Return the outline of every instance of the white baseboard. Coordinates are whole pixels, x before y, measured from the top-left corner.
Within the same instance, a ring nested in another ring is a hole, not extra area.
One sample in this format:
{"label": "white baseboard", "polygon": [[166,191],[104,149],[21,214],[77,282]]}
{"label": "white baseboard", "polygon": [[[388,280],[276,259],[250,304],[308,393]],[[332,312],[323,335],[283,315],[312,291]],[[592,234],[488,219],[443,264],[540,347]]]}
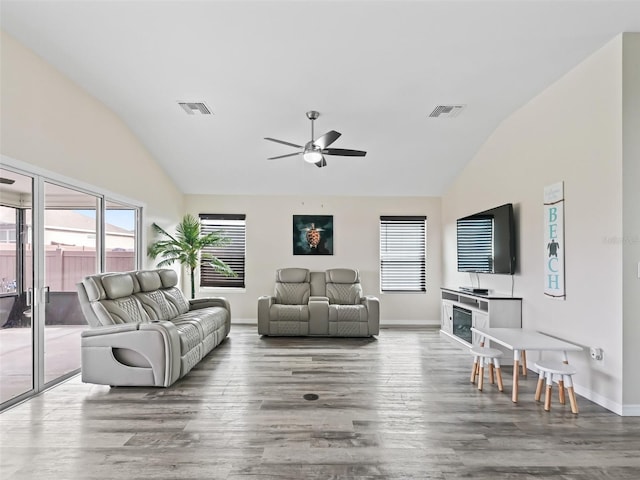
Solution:
{"label": "white baseboard", "polygon": [[[625,405],[621,404],[577,384],[574,385],[576,394],[587,399],[620,416],[640,416],[640,405]],[[528,368],[534,376],[539,374],[532,369]]]}
{"label": "white baseboard", "polygon": [[[381,328],[412,327],[420,326],[421,327],[435,327],[440,325],[440,320],[434,320],[381,320],[380,325]],[[257,318],[232,318],[231,323],[241,325],[257,325]]]}
{"label": "white baseboard", "polygon": [[622,410],[622,416],[640,416],[640,405],[623,405]]}
{"label": "white baseboard", "polygon": [[577,394],[605,408],[610,411],[619,415],[623,415],[623,405],[622,405],[587,388],[581,386],[575,383],[574,387]]}
{"label": "white baseboard", "polygon": [[586,398],[620,416],[640,416],[640,405],[635,405],[631,404],[629,405],[621,404],[583,387],[575,384],[575,390],[577,394]]}
{"label": "white baseboard", "polygon": [[438,320],[433,321],[429,320],[413,320],[380,320],[380,328],[388,328],[411,327],[435,327],[440,326],[440,321]]}
{"label": "white baseboard", "polygon": [[231,320],[231,324],[246,325],[253,325],[257,326],[257,319],[255,318],[239,318],[241,319],[236,318],[232,318]]}

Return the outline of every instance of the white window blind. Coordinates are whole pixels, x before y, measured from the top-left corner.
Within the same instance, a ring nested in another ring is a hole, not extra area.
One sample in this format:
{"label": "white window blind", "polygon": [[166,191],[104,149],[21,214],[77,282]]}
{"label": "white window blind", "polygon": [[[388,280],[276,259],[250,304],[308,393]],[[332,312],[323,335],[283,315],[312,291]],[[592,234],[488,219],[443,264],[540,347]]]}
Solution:
{"label": "white window blind", "polygon": [[426,292],[426,231],[427,225],[425,216],[380,216],[380,279],[382,292]]}
{"label": "white window blind", "polygon": [[216,272],[211,266],[200,264],[200,287],[228,287],[245,288],[245,282],[246,215],[242,214],[200,214],[201,228],[202,234],[217,232],[230,240],[225,246],[205,248],[203,251],[216,257],[229,266],[235,273],[237,277],[228,277]]}
{"label": "white window blind", "polygon": [[472,219],[459,219],[457,223],[457,245],[458,267],[458,271],[479,272],[493,272],[493,217],[481,218],[476,216]]}

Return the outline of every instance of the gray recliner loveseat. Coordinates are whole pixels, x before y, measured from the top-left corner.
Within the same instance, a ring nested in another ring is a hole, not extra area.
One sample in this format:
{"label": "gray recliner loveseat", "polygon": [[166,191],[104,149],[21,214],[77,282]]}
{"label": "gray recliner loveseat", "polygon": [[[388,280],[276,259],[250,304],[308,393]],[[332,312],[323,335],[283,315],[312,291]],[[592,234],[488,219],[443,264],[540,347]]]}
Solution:
{"label": "gray recliner loveseat", "polygon": [[170,268],[120,273],[106,273],[87,277],[77,286],[81,308],[91,328],[83,332],[81,341],[82,377],[83,382],[119,386],[148,386],[167,387],[185,375],[206,355],[226,338],[230,330],[230,306],[226,299],[218,297],[203,298],[188,301],[177,287],[178,279],[176,272]]}
{"label": "gray recliner loveseat", "polygon": [[342,268],[330,269],[323,272],[315,272],[302,268],[284,268],[276,271],[275,291],[273,295],[258,297],[258,333],[262,335],[281,336],[324,336],[367,337],[379,334],[379,301],[376,297],[363,295],[358,270]]}

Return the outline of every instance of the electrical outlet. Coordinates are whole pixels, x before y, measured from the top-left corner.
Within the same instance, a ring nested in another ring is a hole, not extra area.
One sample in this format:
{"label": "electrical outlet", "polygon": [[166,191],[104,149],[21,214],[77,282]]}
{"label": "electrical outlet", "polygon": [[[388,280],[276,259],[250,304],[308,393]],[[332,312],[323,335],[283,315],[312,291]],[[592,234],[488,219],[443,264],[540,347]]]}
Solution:
{"label": "electrical outlet", "polygon": [[597,360],[602,360],[603,358],[603,352],[601,348],[591,347],[590,350],[590,354],[592,359]]}

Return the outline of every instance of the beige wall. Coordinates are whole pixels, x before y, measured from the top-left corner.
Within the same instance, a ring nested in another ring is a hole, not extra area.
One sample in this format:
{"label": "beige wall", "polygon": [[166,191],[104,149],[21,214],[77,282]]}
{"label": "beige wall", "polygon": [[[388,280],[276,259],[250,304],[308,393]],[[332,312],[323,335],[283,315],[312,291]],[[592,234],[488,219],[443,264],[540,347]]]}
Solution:
{"label": "beige wall", "polygon": [[183,197],[171,180],[117,115],[62,74],[4,32],[1,34],[1,89],[0,148],[3,156],[106,190],[147,205],[146,214],[147,225],[154,221],[175,224],[183,212]]}
{"label": "beige wall", "polygon": [[[622,36],[613,40],[521,108],[499,126],[443,198],[444,284],[451,286],[469,284],[469,276],[456,271],[455,218],[503,203],[513,202],[516,212],[518,239],[518,271],[513,278],[515,295],[523,297],[523,326],[549,333],[584,346],[584,353],[569,355],[579,372],[576,378],[577,392],[618,413],[640,412],[639,381],[630,374],[638,363],[637,343],[640,339],[637,319],[640,311],[637,298],[638,284],[630,272],[623,277],[623,249],[625,255],[624,270],[638,267],[638,242],[623,241],[638,234],[638,119],[638,51],[636,34],[633,68],[625,69],[625,79],[635,81],[632,87],[625,84],[625,154],[623,158],[623,117]],[[564,180],[565,194],[566,300],[552,300],[543,296],[543,263],[546,252],[543,237],[543,187]],[[511,290],[511,276],[481,275],[481,286],[504,291]],[[604,360],[599,362],[590,359],[589,346],[604,349]],[[632,353],[625,348],[624,360],[629,369],[623,374],[623,333]],[[626,97],[631,94],[635,107],[627,108]],[[625,59],[631,57],[625,42]]]}
{"label": "beige wall", "polygon": [[[246,214],[247,242],[247,282],[245,292],[223,294],[230,300],[234,319],[256,322],[258,296],[273,294],[275,269],[294,266],[318,270],[337,267],[356,268],[360,270],[364,292],[381,298],[381,324],[439,324],[439,292],[441,273],[440,199],[429,197],[354,197],[240,196],[186,195],[186,210],[191,213],[229,213]],[[380,294],[379,289],[379,215],[427,215],[427,294]],[[334,256],[294,256],[292,252],[292,218],[293,214],[334,215]]]}

